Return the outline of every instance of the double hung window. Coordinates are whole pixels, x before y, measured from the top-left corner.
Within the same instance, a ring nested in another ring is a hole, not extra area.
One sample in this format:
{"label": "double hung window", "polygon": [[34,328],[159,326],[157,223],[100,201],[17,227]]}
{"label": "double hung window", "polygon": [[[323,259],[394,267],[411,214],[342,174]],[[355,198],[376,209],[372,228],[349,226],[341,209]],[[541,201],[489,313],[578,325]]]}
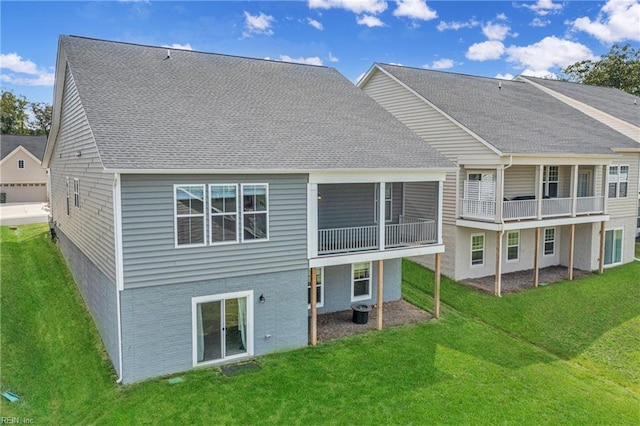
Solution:
{"label": "double hung window", "polygon": [[268,239],[268,189],[267,184],[242,184],[242,200],[243,206],[242,211],[243,241],[247,241],[264,240]]}
{"label": "double hung window", "polygon": [[484,234],[476,234],[471,236],[471,266],[479,266],[484,265]]}
{"label": "double hung window", "polygon": [[364,262],[352,264],[352,301],[357,301],[370,299],[372,294],[371,291],[371,262]]}
{"label": "double hung window", "polygon": [[176,245],[180,246],[201,245],[205,243],[205,185],[176,185],[174,189],[175,231]]}
{"label": "double hung window", "polygon": [[507,261],[517,261],[519,258],[519,238],[520,234],[519,231],[507,232]]}
{"label": "double hung window", "polygon": [[544,245],[543,254],[546,256],[551,256],[555,254],[555,236],[556,232],[555,228],[544,228]]}
{"label": "double hung window", "polygon": [[543,175],[543,182],[544,196],[551,198],[558,198],[559,176],[559,170],[558,166],[544,166]]}
{"label": "double hung window", "polygon": [[229,242],[238,242],[238,186],[233,184],[225,185],[209,185],[210,203],[210,244]]}
{"label": "double hung window", "polygon": [[621,165],[615,165],[609,166],[608,181],[608,198],[623,198],[627,196],[629,170],[629,166]]}

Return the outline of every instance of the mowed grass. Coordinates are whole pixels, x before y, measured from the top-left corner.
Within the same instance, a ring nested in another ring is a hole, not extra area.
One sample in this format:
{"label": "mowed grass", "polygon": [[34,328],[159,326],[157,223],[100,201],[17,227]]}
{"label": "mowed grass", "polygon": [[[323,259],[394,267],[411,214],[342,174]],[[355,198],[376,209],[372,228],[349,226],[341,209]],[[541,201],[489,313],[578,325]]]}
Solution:
{"label": "mowed grass", "polygon": [[[2,280],[1,325],[2,361],[1,387],[24,396],[19,404],[1,403],[2,415],[26,417],[40,424],[137,424],[141,423],[250,424],[590,424],[640,424],[640,397],[631,371],[593,367],[581,359],[609,358],[611,352],[601,348],[622,343],[637,355],[637,299],[635,315],[631,306],[619,310],[620,317],[607,313],[605,324],[598,322],[597,332],[561,332],[585,341],[554,346],[557,339],[543,339],[544,331],[521,333],[520,328],[501,323],[504,309],[518,312],[516,300],[525,295],[530,305],[543,305],[545,301],[523,292],[511,298],[490,298],[447,281],[443,282],[443,315],[441,320],[370,333],[322,345],[258,358],[261,371],[227,378],[214,367],[183,373],[185,382],[170,386],[164,378],[127,386],[116,385],[113,369],[108,363],[94,325],[56,248],[49,240],[46,226],[24,226],[15,231],[0,227]],[[433,280],[428,271],[408,261],[404,262],[404,292],[414,303],[430,309],[433,302],[427,291]],[[561,287],[583,285],[603,299],[614,289],[605,289],[598,280],[547,287],[545,291]],[[574,298],[563,309],[580,312],[580,298]],[[626,277],[627,265],[604,274]],[[513,322],[522,323],[536,316],[524,314]],[[530,326],[538,327],[549,318],[537,318]],[[638,276],[638,269],[631,269],[630,276]],[[530,294],[544,295],[538,289]],[[467,310],[464,300],[472,302]]]}

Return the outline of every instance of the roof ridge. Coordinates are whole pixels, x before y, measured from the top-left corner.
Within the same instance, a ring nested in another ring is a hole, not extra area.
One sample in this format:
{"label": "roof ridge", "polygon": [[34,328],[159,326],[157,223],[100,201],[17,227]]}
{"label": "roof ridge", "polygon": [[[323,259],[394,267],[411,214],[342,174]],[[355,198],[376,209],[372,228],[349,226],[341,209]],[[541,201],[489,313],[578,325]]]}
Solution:
{"label": "roof ridge", "polygon": [[294,62],[281,61],[267,58],[259,58],[246,56],[212,52],[208,52],[199,50],[174,48],[170,47],[122,41],[116,41],[69,34],[60,36],[61,39],[68,38],[81,39],[105,43],[109,43],[126,45],[158,49],[166,49],[176,51],[188,52],[200,54],[242,59],[292,65],[331,69],[336,69],[326,65],[318,65]]}
{"label": "roof ridge", "polygon": [[468,74],[459,72],[439,70],[432,69],[413,66],[409,66],[393,64],[390,63],[376,62],[377,65],[384,65],[401,68],[405,68],[420,71],[431,72],[446,75],[455,75],[472,78],[503,82],[504,81],[522,84],[523,82],[514,79],[510,80],[493,77],[484,76]]}

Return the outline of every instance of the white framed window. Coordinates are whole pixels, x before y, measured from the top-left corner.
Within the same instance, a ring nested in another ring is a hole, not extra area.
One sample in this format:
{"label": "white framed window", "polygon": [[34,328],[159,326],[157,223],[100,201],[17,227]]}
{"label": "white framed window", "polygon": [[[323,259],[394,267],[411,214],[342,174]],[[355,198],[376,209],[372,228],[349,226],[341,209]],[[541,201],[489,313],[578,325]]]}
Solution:
{"label": "white framed window", "polygon": [[175,243],[176,247],[195,246],[205,245],[205,185],[174,185],[174,213]]}
{"label": "white framed window", "polygon": [[364,262],[352,264],[351,297],[352,302],[370,299],[372,294],[371,281],[371,262]]}
{"label": "white framed window", "polygon": [[544,166],[543,171],[543,195],[550,198],[558,198],[559,176],[559,166]]}
{"label": "white framed window", "polygon": [[628,188],[629,165],[613,165],[609,166],[608,179],[608,198],[623,198],[627,196]]}
{"label": "white framed window", "polygon": [[69,177],[66,177],[66,212],[67,216],[70,216],[70,190],[71,192],[70,185],[70,181]]}
{"label": "white framed window", "polygon": [[[324,307],[324,267],[319,267],[321,268],[316,268],[316,307]],[[308,308],[311,309],[311,269],[308,272]]]}
{"label": "white framed window", "polygon": [[22,159],[18,159],[17,162],[17,168],[20,169],[24,169],[25,167],[25,161]]}
{"label": "white framed window", "polygon": [[257,241],[268,240],[268,184],[242,184],[241,188],[242,192],[242,218],[241,222],[242,230],[242,241]]}
{"label": "white framed window", "polygon": [[253,355],[254,349],[254,336],[253,291],[242,291],[230,293],[196,297],[192,298],[192,361],[194,366],[219,363],[224,361],[241,358]]}
{"label": "white framed window", "polygon": [[519,253],[520,231],[512,231],[507,233],[507,261],[519,261]]}
{"label": "white framed window", "polygon": [[74,205],[76,208],[80,208],[80,188],[79,179],[75,178],[74,179]]}
{"label": "white framed window", "polygon": [[238,213],[239,207],[238,188],[238,184],[209,184],[210,231],[210,244],[235,243],[239,242],[238,223]]}
{"label": "white framed window", "polygon": [[471,234],[471,266],[480,266],[484,265],[484,255],[485,241],[485,237],[484,233],[479,234]]}
{"label": "white framed window", "polygon": [[556,229],[554,228],[544,228],[543,255],[546,256],[551,256],[555,255],[555,251]]}
{"label": "white framed window", "polygon": [[604,260],[604,265],[614,265],[622,263],[624,231],[623,228],[616,228],[614,229],[610,229],[605,231]]}

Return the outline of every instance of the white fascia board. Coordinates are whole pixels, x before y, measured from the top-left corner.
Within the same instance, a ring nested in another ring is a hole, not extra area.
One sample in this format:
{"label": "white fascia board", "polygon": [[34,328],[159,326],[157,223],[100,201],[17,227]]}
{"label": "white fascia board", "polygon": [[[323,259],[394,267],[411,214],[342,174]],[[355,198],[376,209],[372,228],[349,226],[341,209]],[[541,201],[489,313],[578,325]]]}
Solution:
{"label": "white fascia board", "polygon": [[[455,167],[443,168],[405,169],[327,169],[320,171],[305,169],[123,169],[105,168],[105,172],[126,175],[178,175],[185,174],[192,175],[196,174],[207,175],[245,175],[300,174],[309,175],[309,183],[340,183],[359,182],[402,181],[421,181],[430,180],[435,181],[444,180],[446,173],[456,171]],[[316,180],[311,180],[312,175]],[[385,180],[388,176],[391,180]]]}
{"label": "white fascia board", "polygon": [[54,86],[54,94],[52,110],[52,122],[43,157],[42,164],[44,168],[49,168],[51,159],[55,145],[60,125],[63,93],[65,78],[65,73],[67,62],[66,55],[65,55],[61,46],[61,41],[59,38],[58,45],[58,51],[56,63],[56,68]]}
{"label": "white fascia board", "polygon": [[389,182],[413,182],[436,181],[444,181],[446,177],[446,173],[456,171],[455,167],[449,168],[434,169],[404,170],[349,170],[331,171],[309,172],[309,182],[321,184],[344,183],[366,183]]}
{"label": "white fascia board", "polygon": [[377,63],[373,63],[371,67],[369,69],[357,83],[356,81],[356,87],[362,89],[363,87],[368,81],[371,78],[375,71],[380,69]]}
{"label": "white fascia board", "polygon": [[34,161],[38,164],[42,165],[40,160],[31,153],[25,148],[21,145],[16,148],[3,159],[0,162],[0,166],[2,165],[12,157],[16,154],[20,152],[24,153],[26,156]]}
{"label": "white fascia board", "polygon": [[[608,154],[577,154],[573,153],[561,154],[542,154],[538,153],[524,154],[513,153],[515,154],[507,154],[513,157],[513,165],[608,165],[611,161],[620,157],[619,155],[614,153]],[[509,158],[504,157],[505,161]]]}
{"label": "white fascia board", "polygon": [[609,221],[610,215],[586,215],[582,216],[561,218],[537,220],[507,222],[503,224],[499,223],[476,221],[461,219],[456,220],[456,226],[474,229],[480,229],[490,231],[506,231],[538,228],[543,227],[551,227],[575,224],[580,224],[593,223],[605,221]]}
{"label": "white fascia board", "polygon": [[381,251],[372,251],[353,254],[354,253],[338,255],[325,256],[309,259],[309,267],[316,267],[333,266],[373,261],[380,260],[384,260],[401,258],[440,253],[445,252],[445,246],[441,244],[439,245],[432,245],[420,247],[389,249]]}
{"label": "white fascia board", "polygon": [[[376,64],[373,64],[377,69],[402,86],[407,90],[426,103],[441,114],[444,117],[484,145],[497,155],[501,156],[504,154],[483,138],[439,108],[434,104],[400,80]],[[367,82],[363,82],[362,87],[365,83]]]}

